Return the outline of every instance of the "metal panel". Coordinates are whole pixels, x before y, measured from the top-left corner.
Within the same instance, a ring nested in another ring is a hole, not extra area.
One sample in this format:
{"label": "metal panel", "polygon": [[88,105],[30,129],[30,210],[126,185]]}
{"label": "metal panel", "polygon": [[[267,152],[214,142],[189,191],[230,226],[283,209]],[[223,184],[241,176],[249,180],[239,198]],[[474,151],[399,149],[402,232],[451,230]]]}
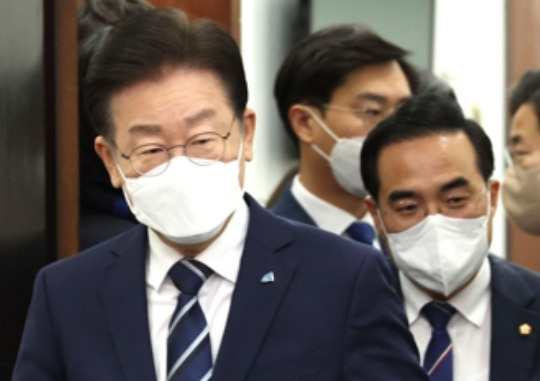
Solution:
{"label": "metal panel", "polygon": [[0,379],[8,379],[15,357],[32,288],[35,271],[48,261],[46,226],[46,136],[44,92],[44,52],[43,47],[44,13],[42,0],[9,0],[0,2],[0,214]]}

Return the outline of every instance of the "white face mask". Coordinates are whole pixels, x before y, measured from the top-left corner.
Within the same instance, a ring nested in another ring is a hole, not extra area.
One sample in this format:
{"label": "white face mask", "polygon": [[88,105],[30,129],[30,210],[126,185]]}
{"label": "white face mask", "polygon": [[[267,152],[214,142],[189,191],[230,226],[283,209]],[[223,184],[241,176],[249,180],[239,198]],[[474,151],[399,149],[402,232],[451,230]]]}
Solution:
{"label": "white face mask", "polygon": [[210,165],[203,166],[192,163],[186,156],[178,156],[171,159],[169,166],[164,172],[156,176],[143,176],[136,178],[126,178],[119,169],[124,179],[124,191],[129,207],[139,222],[159,232],[172,242],[183,244],[194,244],[207,241],[216,236],[242,201],[243,192],[239,183],[239,160],[234,160],[226,163],[218,161]]}
{"label": "white face mask", "polygon": [[540,167],[523,170],[518,168],[511,164],[506,170],[502,187],[502,200],[506,211],[511,220],[515,222],[521,229],[531,234],[540,235]]}
{"label": "white face mask", "polygon": [[[397,233],[385,233],[396,265],[407,277],[424,288],[443,295],[447,297],[467,282],[477,273],[488,253],[489,246],[487,228],[488,214],[477,218],[468,219],[447,217],[441,214],[430,215],[414,226],[404,231]],[[379,216],[383,228],[381,216]]]}
{"label": "white face mask", "polygon": [[331,136],[336,142],[329,156],[313,143],[312,148],[319,154],[328,161],[335,179],[341,187],[351,194],[359,197],[363,197],[367,195],[360,173],[360,154],[364,141],[364,137],[339,138],[326,124],[320,117],[309,108],[306,109],[323,130]]}

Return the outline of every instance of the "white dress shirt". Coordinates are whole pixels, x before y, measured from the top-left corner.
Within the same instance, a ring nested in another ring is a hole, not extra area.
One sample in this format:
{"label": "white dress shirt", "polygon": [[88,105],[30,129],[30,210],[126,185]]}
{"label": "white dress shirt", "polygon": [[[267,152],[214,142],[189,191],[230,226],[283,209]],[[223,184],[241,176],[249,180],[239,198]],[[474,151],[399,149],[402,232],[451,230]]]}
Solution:
{"label": "white dress shirt", "polygon": [[[469,285],[456,295],[447,301],[457,310],[448,323],[447,330],[453,344],[453,368],[454,380],[461,381],[489,381],[491,331],[491,291],[490,287],[491,275],[489,262],[486,258],[475,278]],[[400,271],[399,276],[405,303],[405,308],[410,328],[418,347],[420,358],[422,363],[431,335],[431,326],[429,322],[420,312],[423,306],[433,300],[428,294],[421,290]]]}
{"label": "white dress shirt", "polygon": [[[317,227],[336,234],[347,237],[346,230],[352,223],[358,221],[354,215],[345,211],[318,197],[305,188],[299,179],[297,174],[293,180],[291,188],[291,193],[306,212],[313,220]],[[368,223],[373,227],[373,221],[369,213],[366,213],[360,221]],[[374,239],[374,246],[379,248],[378,240]]]}
{"label": "white dress shirt", "polygon": [[[206,249],[195,258],[215,271],[202,286],[198,294],[199,302],[209,326],[213,362],[216,360],[230,309],[231,300],[237,278],[249,220],[249,212],[246,203],[242,202],[240,206],[235,212],[222,234]],[[168,325],[177,303],[179,291],[167,275],[170,268],[179,260],[183,258],[180,254],[162,241],[154,231],[148,228],[149,248],[146,271],[149,323],[154,362],[158,381],[165,381],[167,370],[167,345]]]}

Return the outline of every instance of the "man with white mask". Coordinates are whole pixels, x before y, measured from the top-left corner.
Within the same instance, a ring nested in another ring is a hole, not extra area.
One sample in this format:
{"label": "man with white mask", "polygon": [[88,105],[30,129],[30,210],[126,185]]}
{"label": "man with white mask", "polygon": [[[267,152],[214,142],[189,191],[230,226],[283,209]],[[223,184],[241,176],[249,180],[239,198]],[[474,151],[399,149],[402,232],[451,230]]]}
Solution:
{"label": "man with white mask", "polygon": [[271,207],[273,212],[284,217],[317,226],[322,229],[372,245],[375,234],[362,200],[366,192],[360,176],[358,159],[365,135],[380,121],[401,105],[415,90],[418,85],[418,79],[415,71],[404,59],[407,53],[401,48],[383,39],[372,31],[359,25],[348,24],[329,27],[314,33],[294,46],[278,72],[274,92],[280,115],[287,132],[293,139],[298,149],[300,162],[297,175]]}
{"label": "man with white mask", "polygon": [[340,380],[426,380],[398,296],[392,285],[391,270],[376,250],[305,225],[294,223],[269,213],[243,190],[245,163],[251,159],[256,114],[247,107],[247,85],[239,49],[232,37],[210,20],[190,21],[180,10],[160,9],[144,12],[114,27],[92,60],[85,81],[85,100],[95,128],[100,132],[94,144],[109,173],[113,186],[123,189],[129,205],[140,225],[72,258],[52,264],[38,274],[13,380],[211,381]]}
{"label": "man with white mask", "polygon": [[367,137],[361,154],[362,176],[370,195],[366,199],[366,204],[396,266],[399,286],[411,330],[418,346],[424,369],[433,380],[479,381],[540,380],[540,275],[489,255],[489,245],[492,234],[492,221],[497,205],[499,183],[491,178],[494,162],[490,139],[476,122],[465,118],[458,104],[447,95],[425,94],[410,99],[395,113],[376,127]]}
{"label": "man with white mask", "polygon": [[510,108],[511,122],[508,146],[509,150],[510,162],[506,170],[502,186],[502,201],[508,216],[519,228],[533,235],[540,235],[540,69],[527,71],[512,90],[510,101]]}

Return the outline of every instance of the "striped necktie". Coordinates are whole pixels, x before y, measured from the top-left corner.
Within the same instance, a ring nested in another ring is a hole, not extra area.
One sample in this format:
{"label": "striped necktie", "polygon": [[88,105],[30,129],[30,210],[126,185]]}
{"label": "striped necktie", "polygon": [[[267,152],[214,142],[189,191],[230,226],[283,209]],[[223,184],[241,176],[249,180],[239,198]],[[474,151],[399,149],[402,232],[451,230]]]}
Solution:
{"label": "striped necktie", "polygon": [[449,335],[446,329],[448,322],[456,310],[450,305],[446,303],[433,301],[425,305],[422,310],[422,313],[430,323],[432,327],[432,336],[425,354],[423,368],[429,376],[432,381],[453,381],[453,346]]}
{"label": "striped necktie", "polygon": [[195,381],[210,380],[212,373],[212,365],[211,350],[208,325],[198,301],[197,293],[204,282],[213,271],[203,264],[194,260],[183,259],[175,264],[169,271],[169,276],[180,292],[176,308],[170,321],[167,348],[167,381]]}

